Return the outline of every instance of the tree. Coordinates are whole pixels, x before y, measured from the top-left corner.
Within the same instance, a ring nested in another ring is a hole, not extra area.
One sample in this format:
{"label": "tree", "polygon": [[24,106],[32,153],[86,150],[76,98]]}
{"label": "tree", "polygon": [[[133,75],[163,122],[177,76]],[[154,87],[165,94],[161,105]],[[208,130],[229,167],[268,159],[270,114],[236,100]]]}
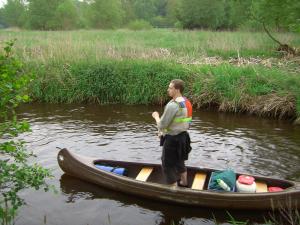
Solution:
{"label": "tree", "polygon": [[275,28],[277,31],[288,30],[300,31],[300,15],[299,11],[300,7],[299,1],[295,0],[271,0],[273,1],[265,0],[253,0],[252,7],[252,14],[254,19],[260,23],[261,23],[263,28],[268,36],[280,46],[276,49],[285,54],[294,55],[298,54],[294,48],[285,43],[283,43],[272,35],[269,28]]}
{"label": "tree", "polygon": [[217,29],[222,27],[224,19],[225,14],[224,7],[224,2],[219,0],[182,0],[182,3],[180,5],[180,20],[182,23],[184,28],[192,29],[194,28]]}
{"label": "tree", "polygon": [[300,33],[300,1],[295,1],[291,0],[289,3],[289,6],[290,12],[287,16],[286,21],[287,27],[288,25],[289,30],[295,32]]}
{"label": "tree", "polygon": [[0,29],[8,26],[6,22],[5,21],[4,12],[3,8],[0,8]]}
{"label": "tree", "polygon": [[[20,123],[17,119],[14,109],[21,103],[29,101],[29,97],[25,94],[27,86],[31,79],[30,75],[25,73],[21,62],[14,58],[11,53],[14,42],[7,42],[7,45],[4,49],[4,54],[0,54],[0,138],[1,139],[0,146],[0,173],[0,220],[1,224],[9,224],[13,219],[17,212],[17,210],[24,202],[18,195],[19,191],[26,188],[33,188],[38,189],[43,186],[46,190],[49,188],[44,179],[50,176],[49,171],[36,164],[30,165],[27,161],[28,157],[33,156],[33,154],[27,152],[21,141],[15,141],[14,138],[20,133],[28,131],[30,128],[28,123],[24,121]],[[3,156],[9,157],[5,160]]]}
{"label": "tree", "polygon": [[168,0],[155,0],[154,2],[156,9],[156,16],[166,17],[167,11],[167,6]]}
{"label": "tree", "polygon": [[287,30],[292,30],[296,27],[300,25],[300,4],[298,0],[271,0],[273,1],[267,0],[253,0],[251,12],[254,19],[264,24],[269,27],[274,28],[278,31]]}
{"label": "tree", "polygon": [[124,12],[123,24],[127,24],[131,21],[134,21],[136,18],[134,7],[134,0],[121,0],[122,6],[122,8]]}
{"label": "tree", "polygon": [[228,7],[227,5],[228,12],[226,12],[226,16],[228,19],[228,27],[231,29],[235,29],[242,25],[247,23],[251,17],[251,6],[252,0],[229,0],[227,1]]}
{"label": "tree", "polygon": [[85,0],[81,1],[76,0],[75,3],[77,9],[78,15],[78,27],[81,28],[88,28],[92,27],[91,21],[90,19],[90,15],[93,13],[91,8],[90,5],[91,4],[89,0]]}
{"label": "tree", "polygon": [[32,29],[45,30],[51,30],[56,29],[55,14],[57,8],[60,3],[60,0],[28,0],[28,21],[29,27]]}
{"label": "tree", "polygon": [[166,16],[169,22],[173,24],[179,20],[180,12],[179,14],[180,6],[181,1],[179,0],[169,0],[167,1],[166,10]]}
{"label": "tree", "polygon": [[79,16],[78,11],[76,7],[75,2],[71,0],[62,0],[56,9],[54,15],[54,20],[53,18],[54,23],[53,27],[60,30],[68,30],[77,28],[79,25]]}
{"label": "tree", "polygon": [[96,0],[90,5],[91,7],[91,11],[92,13],[90,18],[92,23],[93,28],[103,28],[101,29],[110,28],[116,28],[121,26],[124,13],[120,0],[108,0],[110,1],[104,0]]}
{"label": "tree", "polygon": [[3,12],[3,16],[7,25],[16,27],[20,27],[24,26],[25,16],[26,11],[24,1],[22,0],[7,0],[6,4],[4,5]]}
{"label": "tree", "polygon": [[156,16],[157,9],[156,6],[156,1],[154,0],[135,0],[134,5],[134,7],[135,13],[138,19],[142,19],[148,21],[152,20],[150,19]]}

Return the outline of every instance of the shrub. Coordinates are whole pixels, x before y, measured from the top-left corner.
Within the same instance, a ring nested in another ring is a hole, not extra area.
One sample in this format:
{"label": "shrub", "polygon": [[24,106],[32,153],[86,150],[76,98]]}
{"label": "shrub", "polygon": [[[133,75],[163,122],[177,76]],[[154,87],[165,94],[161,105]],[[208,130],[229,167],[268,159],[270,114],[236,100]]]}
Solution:
{"label": "shrub", "polygon": [[147,21],[143,20],[136,20],[131,22],[130,22],[127,27],[131,30],[148,30],[153,28],[151,24]]}
{"label": "shrub", "polygon": [[7,42],[4,48],[4,52],[0,54],[0,138],[0,155],[4,155],[7,159],[0,159],[0,224],[10,224],[13,220],[19,207],[24,204],[23,200],[18,196],[18,192],[23,189],[31,187],[37,189],[41,186],[44,186],[48,190],[48,186],[43,179],[50,176],[49,171],[36,164],[32,165],[28,165],[27,158],[34,155],[26,151],[21,141],[15,141],[14,138],[20,133],[25,132],[30,130],[29,124],[25,121],[21,122],[18,121],[14,110],[18,105],[29,100],[29,96],[25,94],[27,87],[32,75],[24,73],[24,72],[22,63],[13,57],[12,53],[13,41]]}
{"label": "shrub", "polygon": [[157,16],[153,18],[152,17],[151,24],[154,26],[152,27],[161,28],[167,28],[172,27],[172,25],[169,20],[170,19],[161,16]]}

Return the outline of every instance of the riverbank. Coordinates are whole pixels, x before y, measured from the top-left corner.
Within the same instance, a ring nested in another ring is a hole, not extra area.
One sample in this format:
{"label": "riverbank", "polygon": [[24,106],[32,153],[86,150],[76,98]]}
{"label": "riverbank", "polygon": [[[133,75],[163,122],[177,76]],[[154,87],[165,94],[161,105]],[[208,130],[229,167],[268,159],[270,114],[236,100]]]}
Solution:
{"label": "riverbank", "polygon": [[[16,49],[17,56],[27,65],[27,69],[34,72],[36,76],[30,89],[32,98],[37,101],[66,103],[83,102],[106,104],[112,103],[133,104],[163,104],[167,101],[166,88],[171,79],[180,78],[186,81],[187,85],[186,95],[191,98],[196,108],[214,108],[220,111],[229,112],[254,114],[260,116],[296,120],[300,115],[300,58],[279,57],[279,53],[275,51],[276,45],[270,41],[266,35],[261,33],[193,31],[154,30],[137,32],[124,30],[116,31],[91,31],[45,32],[27,31],[19,32],[1,32],[1,39],[8,39],[17,38]],[[276,34],[278,38],[297,47],[300,47],[300,38],[292,34]]]}
{"label": "riverbank", "polygon": [[176,62],[162,61],[124,60],[120,61],[112,60],[103,60],[96,63],[83,62],[74,64],[54,65],[47,67],[41,67],[35,72],[39,75],[32,84],[31,93],[34,99],[45,102],[60,103],[68,103],[81,102],[105,104],[113,103],[132,104],[163,104],[168,100],[166,89],[171,79],[180,78],[186,81],[187,87],[185,94],[190,97],[196,108],[206,108],[211,107],[216,108],[220,111],[237,113],[241,112],[258,115],[283,119],[287,118],[295,119],[300,111],[300,77],[295,74],[288,74],[282,75],[282,71],[275,69],[267,69],[261,66],[252,66],[238,67],[225,63],[216,66],[204,65],[200,66],[176,64]]}

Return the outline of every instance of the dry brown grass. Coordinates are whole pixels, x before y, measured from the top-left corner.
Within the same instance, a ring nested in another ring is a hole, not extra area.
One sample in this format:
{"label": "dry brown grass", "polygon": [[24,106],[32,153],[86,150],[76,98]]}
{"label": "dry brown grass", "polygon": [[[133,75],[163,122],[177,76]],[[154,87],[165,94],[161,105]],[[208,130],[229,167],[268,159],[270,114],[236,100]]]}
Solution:
{"label": "dry brown grass", "polygon": [[278,210],[274,210],[271,214],[270,212],[269,215],[270,218],[267,224],[274,225],[299,225],[300,223],[300,212],[298,208],[297,207],[297,199],[296,202],[294,198],[292,201],[291,197],[289,197],[284,201],[282,201],[278,204],[280,204]]}
{"label": "dry brown grass", "polygon": [[223,112],[246,113],[256,115],[262,117],[269,117],[282,119],[293,118],[295,119],[296,111],[295,104],[295,100],[294,96],[289,95],[285,96],[279,96],[275,94],[272,94],[261,96],[252,97],[248,96],[243,96],[237,101],[228,101],[228,100],[220,102],[217,101],[218,97],[212,93],[206,93],[193,97],[192,99],[195,104],[196,108],[206,108],[211,107],[215,108],[219,111]]}
{"label": "dry brown grass", "polygon": [[265,117],[270,117],[277,118],[281,119],[294,117],[296,113],[296,110],[295,105],[296,105],[294,96],[289,95],[283,96],[279,96],[275,94],[268,94],[270,95],[258,96],[254,98],[256,99],[252,99],[248,102],[246,102],[242,105],[246,108],[244,109],[251,114],[253,114]]}
{"label": "dry brown grass", "polygon": [[193,58],[189,57],[182,57],[177,60],[177,63],[189,65],[209,65],[216,66],[224,63],[228,63],[235,66],[240,67],[245,66],[260,65],[269,68],[280,68],[290,73],[296,74],[300,74],[300,57],[295,57],[273,58],[269,58],[251,57],[245,58],[247,57],[234,57],[236,58],[231,57],[228,59],[221,59],[223,58],[217,56],[213,57],[206,57],[202,56],[204,57]]}
{"label": "dry brown grass", "polygon": [[195,95],[191,97],[191,99],[195,107],[200,109],[201,108],[214,108],[218,106],[219,105],[218,100],[218,95],[210,92],[204,92],[200,95]]}

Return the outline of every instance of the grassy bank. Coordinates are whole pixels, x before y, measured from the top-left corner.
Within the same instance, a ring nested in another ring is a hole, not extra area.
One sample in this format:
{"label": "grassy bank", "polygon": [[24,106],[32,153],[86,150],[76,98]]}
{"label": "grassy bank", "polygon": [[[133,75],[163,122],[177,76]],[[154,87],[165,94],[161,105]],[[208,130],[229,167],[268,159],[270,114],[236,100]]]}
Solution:
{"label": "grassy bank", "polygon": [[[300,58],[286,59],[279,58],[279,53],[275,51],[276,46],[264,33],[189,31],[155,30],[137,32],[125,30],[116,31],[72,31],[66,32],[0,31],[2,41],[17,38],[16,49],[16,55],[28,65],[28,70],[34,71],[36,75],[31,90],[31,94],[35,100],[50,102],[87,102],[137,104],[162,104],[167,100],[166,87],[171,79],[180,78],[186,81],[188,87],[186,93],[193,101],[196,107],[201,108],[214,107],[221,111],[242,112],[264,116],[279,118],[297,118],[300,114]],[[275,34],[279,39],[297,47],[300,47],[300,37],[292,34]]]}
{"label": "grassy bank", "polygon": [[215,107],[222,111],[243,112],[278,118],[296,118],[296,111],[300,113],[300,76],[293,74],[283,76],[281,71],[276,69],[267,69],[261,66],[236,67],[225,63],[217,66],[203,65],[184,65],[168,61],[122,60],[124,61],[108,60],[103,60],[93,64],[84,61],[75,64],[61,65],[52,65],[48,67],[40,67],[37,73],[39,77],[33,82],[32,93],[35,99],[47,102],[87,102],[110,103],[139,104],[164,104],[167,100],[166,89],[171,79],[180,78],[186,81],[187,85],[186,95],[191,98],[196,107],[200,108]]}

